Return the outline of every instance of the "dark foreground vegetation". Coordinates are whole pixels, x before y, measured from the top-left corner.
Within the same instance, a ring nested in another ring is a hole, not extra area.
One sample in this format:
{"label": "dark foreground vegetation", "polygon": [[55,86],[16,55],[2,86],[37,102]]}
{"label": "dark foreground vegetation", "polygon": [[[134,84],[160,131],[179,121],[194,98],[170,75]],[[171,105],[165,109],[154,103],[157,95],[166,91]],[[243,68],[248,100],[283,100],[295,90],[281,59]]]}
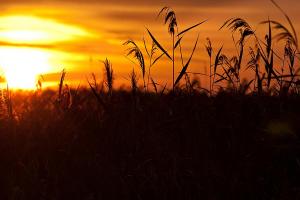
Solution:
{"label": "dark foreground vegetation", "polygon": [[[209,61],[208,88],[202,88],[197,80],[192,79],[188,68],[198,43],[199,36],[189,57],[185,62],[181,51],[185,34],[201,25],[205,20],[182,31],[178,30],[175,12],[169,8],[163,8],[159,15],[165,14],[165,21],[168,25],[172,48],[170,55],[148,30],[152,44],[150,48],[143,40],[143,49],[138,42],[130,40],[124,43],[128,48],[127,56],[131,57],[139,68],[130,74],[130,90],[114,89],[114,71],[109,60],[104,61],[104,77],[101,84],[94,74],[88,82],[88,89],[71,89],[64,84],[65,72],[63,71],[57,91],[41,90],[42,82],[38,81],[38,89],[31,93],[13,92],[8,89],[0,92],[0,198],[6,200],[87,200],[110,199],[138,200],[157,199],[255,199],[259,200],[270,199],[300,199],[300,103],[299,55],[297,34],[289,18],[274,1],[273,3],[285,16],[288,22],[288,27],[269,19],[263,22],[267,27],[267,34],[260,40],[255,31],[243,18],[230,18],[220,29],[229,28],[234,39],[239,31],[237,40],[233,39],[238,55],[230,56],[222,53],[223,47],[214,51],[211,41],[207,40],[206,48]],[[151,74],[151,69],[162,57],[168,57],[172,66],[172,87],[156,83]],[[253,79],[248,81],[242,81],[240,72],[244,70],[252,71]],[[275,41],[284,42],[282,58],[273,47]],[[174,66],[182,65],[181,71],[176,75]],[[249,45],[249,55],[245,55],[247,45]],[[254,39],[250,45],[245,42]],[[175,62],[177,53],[180,60]],[[142,83],[138,82],[138,73]]]}
{"label": "dark foreground vegetation", "polygon": [[3,118],[0,122],[0,189],[1,199],[24,200],[44,199],[63,200],[67,199],[80,200],[109,199],[263,199],[300,199],[300,112],[299,95],[280,97],[249,95],[239,95],[224,91],[213,97],[194,91],[192,94],[184,90],[161,95],[153,93],[119,91],[101,96],[105,104],[100,103],[90,90],[71,91],[73,98],[71,106],[57,103],[57,93],[48,90],[40,94],[16,94],[12,96],[14,103],[14,118]]}

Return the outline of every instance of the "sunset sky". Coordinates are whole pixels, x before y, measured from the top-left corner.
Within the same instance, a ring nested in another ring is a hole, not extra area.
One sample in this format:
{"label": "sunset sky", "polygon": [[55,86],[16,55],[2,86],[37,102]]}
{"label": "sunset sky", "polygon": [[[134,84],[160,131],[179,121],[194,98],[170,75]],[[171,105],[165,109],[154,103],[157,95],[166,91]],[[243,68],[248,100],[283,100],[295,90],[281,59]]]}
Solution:
{"label": "sunset sky", "polygon": [[[199,32],[199,44],[189,71],[205,73],[208,60],[204,46],[207,37],[211,38],[214,48],[219,48],[223,45],[226,52],[234,52],[230,32],[226,30],[217,31],[225,20],[232,17],[242,17],[249,21],[258,32],[265,31],[265,27],[258,23],[270,17],[286,24],[285,19],[269,0],[238,1],[234,0],[213,1],[209,0],[187,0],[165,1],[157,0],[145,1],[135,0],[129,1],[113,0],[109,1],[93,0],[75,0],[53,1],[31,0],[1,0],[0,29],[0,62],[1,76],[6,76],[7,80],[14,87],[32,87],[33,81],[37,74],[44,74],[46,82],[57,80],[57,75],[62,69],[66,69],[68,75],[67,79],[75,86],[80,83],[84,84],[89,74],[93,72],[100,75],[103,70],[100,60],[110,59],[113,64],[117,85],[127,83],[128,76],[134,65],[126,57],[126,47],[122,45],[129,38],[141,43],[144,36],[150,45],[151,41],[146,32],[146,27],[169,49],[167,41],[172,41],[167,32],[167,27],[163,25],[162,17],[157,19],[157,14],[163,6],[170,6],[176,11],[179,29],[183,29],[201,21],[208,19],[206,23],[189,33],[184,39],[183,47],[185,56],[187,57]],[[299,12],[300,0],[278,0],[277,2],[289,15],[298,31],[300,31],[300,16]],[[166,82],[171,79],[171,64],[165,60],[153,67],[153,77],[159,82]],[[179,71],[179,65],[175,71]]]}

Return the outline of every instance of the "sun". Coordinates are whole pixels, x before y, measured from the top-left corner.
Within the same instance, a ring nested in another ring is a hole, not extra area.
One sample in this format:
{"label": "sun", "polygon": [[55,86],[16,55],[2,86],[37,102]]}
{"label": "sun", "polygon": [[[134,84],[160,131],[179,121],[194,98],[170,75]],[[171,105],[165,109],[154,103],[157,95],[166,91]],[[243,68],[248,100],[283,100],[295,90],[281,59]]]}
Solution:
{"label": "sun", "polygon": [[36,89],[36,82],[39,75],[48,71],[51,67],[49,63],[49,55],[47,52],[40,49],[29,48],[11,47],[0,47],[0,65],[2,69],[7,83],[10,88],[25,89]]}
{"label": "sun", "polygon": [[19,16],[4,16],[0,17],[0,42],[5,46],[0,46],[0,68],[2,72],[0,76],[4,75],[7,83],[10,88],[21,89],[35,89],[38,76],[41,74],[49,73],[54,66],[51,66],[51,58],[56,49],[47,49],[47,46],[61,46],[61,43],[75,41],[87,37],[92,37],[92,34],[87,31],[83,28],[72,25],[59,22],[53,19],[46,19],[33,16]]}

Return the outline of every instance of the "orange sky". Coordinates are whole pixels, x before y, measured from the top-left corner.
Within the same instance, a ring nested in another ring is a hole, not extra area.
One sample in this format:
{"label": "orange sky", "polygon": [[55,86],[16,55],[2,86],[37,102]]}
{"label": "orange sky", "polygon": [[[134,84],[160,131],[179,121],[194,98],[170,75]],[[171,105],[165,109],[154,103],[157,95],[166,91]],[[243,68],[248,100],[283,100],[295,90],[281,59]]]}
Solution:
{"label": "orange sky", "polygon": [[[166,2],[158,0],[144,1],[134,0],[130,2],[115,0],[108,2],[93,0],[52,1],[30,0],[1,0],[0,29],[0,65],[2,73],[10,73],[12,77],[17,73],[26,74],[26,69],[32,66],[35,73],[50,74],[52,76],[45,76],[47,81],[51,81],[56,78],[53,74],[59,73],[64,67],[69,75],[68,79],[75,85],[81,82],[86,82],[86,77],[92,72],[100,74],[103,70],[102,65],[99,61],[108,58],[112,61],[116,77],[116,83],[126,83],[128,75],[134,66],[125,56],[126,47],[121,45],[129,38],[141,43],[144,36],[150,45],[150,40],[146,32],[146,26],[164,44],[166,48],[170,48],[166,42],[171,40],[161,19],[156,18],[159,11],[165,5],[171,6],[176,12],[180,30],[208,18],[208,22],[191,32],[184,40],[184,53],[187,57],[199,32],[200,33],[199,44],[189,71],[205,73],[208,60],[206,54],[204,46],[207,37],[210,37],[216,49],[223,45],[226,52],[233,53],[233,47],[230,32],[225,30],[217,31],[226,19],[233,17],[241,17],[247,19],[259,33],[266,29],[258,23],[269,18],[285,22],[284,16],[267,0],[238,1],[232,0],[221,1],[197,0],[186,1],[180,0]],[[298,32],[300,30],[300,1],[294,0],[278,0],[277,3],[286,11],[293,21]],[[153,77],[163,84],[171,78],[171,64],[163,61],[153,67]],[[22,70],[11,67],[18,62],[25,63]]]}

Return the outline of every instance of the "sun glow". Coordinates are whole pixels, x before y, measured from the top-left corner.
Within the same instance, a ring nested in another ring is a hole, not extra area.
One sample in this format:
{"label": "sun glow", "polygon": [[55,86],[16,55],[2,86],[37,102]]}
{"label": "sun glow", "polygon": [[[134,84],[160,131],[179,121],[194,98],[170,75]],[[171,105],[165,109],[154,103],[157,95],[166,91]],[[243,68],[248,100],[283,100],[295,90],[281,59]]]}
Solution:
{"label": "sun glow", "polygon": [[29,30],[7,30],[9,31],[4,31],[0,32],[0,38],[1,38],[6,41],[10,41],[13,43],[26,43],[36,41],[41,41],[45,38],[47,38],[49,37],[47,33],[46,32]]}
{"label": "sun glow", "polygon": [[93,35],[85,30],[79,27],[71,25],[60,23],[54,20],[46,19],[30,16],[8,16],[0,18],[0,40],[5,41],[11,43],[17,43],[44,44],[48,44],[78,39],[80,37],[90,37]]}
{"label": "sun glow", "polygon": [[2,69],[8,85],[10,88],[29,89],[34,89],[36,86],[36,80],[38,77],[38,75],[49,71],[51,67],[49,63],[49,55],[47,52],[40,49],[27,48],[5,47],[0,47],[0,65]]}
{"label": "sun glow", "polygon": [[37,77],[41,74],[46,74],[52,71],[56,67],[51,65],[53,59],[53,55],[56,51],[55,49],[35,48],[33,47],[42,47],[45,45],[53,45],[54,47],[65,42],[78,41],[83,38],[89,38],[94,36],[92,34],[80,27],[61,23],[55,20],[41,18],[33,16],[21,16],[6,16],[0,17],[0,43],[4,44],[5,46],[0,47],[0,68],[2,72],[0,76],[4,76],[10,88],[23,89],[32,89],[36,88]]}

